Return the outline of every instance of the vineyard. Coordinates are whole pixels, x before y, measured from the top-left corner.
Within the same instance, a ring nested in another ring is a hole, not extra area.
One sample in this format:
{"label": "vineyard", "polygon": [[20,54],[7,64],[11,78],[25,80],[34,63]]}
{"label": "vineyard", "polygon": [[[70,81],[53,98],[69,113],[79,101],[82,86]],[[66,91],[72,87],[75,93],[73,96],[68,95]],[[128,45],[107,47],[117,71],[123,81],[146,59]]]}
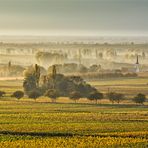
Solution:
{"label": "vineyard", "polygon": [[[18,100],[14,98],[10,98],[9,95],[16,90],[20,90],[23,88],[21,86],[22,82],[18,80],[19,81],[0,81],[0,88],[8,93],[5,97],[0,99],[0,148],[46,148],[50,147],[55,148],[59,147],[62,148],[74,148],[78,147],[82,148],[95,147],[93,148],[102,147],[148,147],[148,109],[147,102],[143,105],[137,105],[129,100],[124,101],[120,104],[112,104],[103,100],[97,104],[88,100],[82,99],[79,100],[78,103],[73,103],[73,101],[67,98],[58,98],[56,103],[51,103],[51,99],[42,97],[36,100],[25,98]],[[140,88],[146,81],[142,80],[138,81],[136,80],[132,80],[132,84],[137,86],[132,90],[136,93]],[[108,81],[107,86],[104,86],[104,82],[101,81],[93,85],[104,88],[105,91],[107,91],[107,87],[114,83],[113,81]],[[119,81],[117,82],[122,86],[123,84]],[[126,81],[126,85],[130,85],[127,83],[130,81]]]}
{"label": "vineyard", "polygon": [[1,124],[0,129],[0,147],[4,148],[19,147],[29,147],[33,148],[38,147],[89,147],[129,147],[133,146],[138,147],[146,147],[148,144],[148,110],[147,106],[125,105],[117,106],[119,105],[109,105],[101,104],[103,105],[87,104],[79,104],[55,103],[57,104],[46,103],[18,101],[0,101],[0,120]]}

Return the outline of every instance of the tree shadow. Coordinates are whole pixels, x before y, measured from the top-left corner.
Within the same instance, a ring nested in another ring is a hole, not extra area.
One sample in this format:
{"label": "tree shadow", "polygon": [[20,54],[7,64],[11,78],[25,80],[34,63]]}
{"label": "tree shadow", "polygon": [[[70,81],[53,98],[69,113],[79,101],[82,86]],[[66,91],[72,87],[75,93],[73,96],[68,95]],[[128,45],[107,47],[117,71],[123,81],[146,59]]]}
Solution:
{"label": "tree shadow", "polygon": [[90,134],[85,135],[81,134],[65,133],[55,133],[39,132],[22,132],[6,131],[0,131],[0,135],[11,136],[24,136],[39,137],[37,138],[41,137],[43,138],[50,137],[70,137],[79,136],[79,137],[81,136],[86,137],[84,136],[89,137],[89,136],[94,137],[100,137],[102,138],[107,137],[111,137],[120,138],[118,137],[125,138],[145,138],[147,137],[147,133],[146,133],[142,135],[138,134],[134,134],[131,132],[126,133],[125,131],[125,133],[123,132],[122,134],[116,133],[112,133],[104,134],[106,133]]}
{"label": "tree shadow", "polygon": [[71,133],[54,133],[40,132],[21,132],[7,131],[0,131],[0,135],[4,135],[19,136],[26,136],[41,137],[71,137],[75,135]]}

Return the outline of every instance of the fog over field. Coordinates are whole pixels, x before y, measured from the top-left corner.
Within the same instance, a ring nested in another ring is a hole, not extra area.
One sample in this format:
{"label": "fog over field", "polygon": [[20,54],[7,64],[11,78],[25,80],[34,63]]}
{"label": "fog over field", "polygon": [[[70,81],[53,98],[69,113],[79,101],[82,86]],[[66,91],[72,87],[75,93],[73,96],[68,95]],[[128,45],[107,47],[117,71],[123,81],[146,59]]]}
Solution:
{"label": "fog over field", "polygon": [[10,60],[14,64],[24,66],[28,66],[37,63],[47,69],[50,66],[54,64],[62,64],[71,63],[82,64],[87,67],[95,64],[97,65],[101,65],[104,69],[108,68],[112,69],[124,67],[130,67],[135,64],[137,56],[139,56],[139,61],[141,65],[143,65],[145,71],[145,65],[148,61],[148,37],[127,37],[123,36],[117,37],[118,36],[98,37],[86,37],[80,36],[78,37],[74,36],[68,37],[57,36],[59,37],[54,36],[50,37],[46,36],[0,36],[0,64],[7,64]]}

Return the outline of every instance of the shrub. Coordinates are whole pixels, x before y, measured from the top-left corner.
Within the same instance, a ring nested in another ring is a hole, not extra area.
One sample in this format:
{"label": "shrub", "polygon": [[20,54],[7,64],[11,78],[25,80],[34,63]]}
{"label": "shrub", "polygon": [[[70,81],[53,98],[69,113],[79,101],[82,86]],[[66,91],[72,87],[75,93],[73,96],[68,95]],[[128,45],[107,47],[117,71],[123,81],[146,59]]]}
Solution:
{"label": "shrub", "polygon": [[4,91],[0,91],[0,97],[3,97],[6,93]]}
{"label": "shrub", "polygon": [[124,99],[124,95],[120,93],[111,92],[107,94],[107,96],[112,103],[116,102],[119,103],[120,103],[120,101]]}
{"label": "shrub", "polygon": [[20,99],[24,96],[24,92],[20,91],[15,91],[12,95],[12,97],[14,97],[18,99]]}
{"label": "shrub", "polygon": [[146,96],[143,94],[139,93],[138,95],[133,98],[133,101],[136,103],[143,104],[146,100]]}
{"label": "shrub", "polygon": [[90,100],[95,100],[97,105],[97,101],[103,99],[103,94],[99,92],[96,91],[96,92],[91,93],[88,98]]}
{"label": "shrub", "polygon": [[79,92],[75,91],[70,94],[70,99],[75,101],[76,104],[76,101],[80,99],[81,98],[81,94]]}
{"label": "shrub", "polygon": [[53,89],[50,89],[46,91],[44,95],[50,98],[51,98],[52,102],[55,102],[57,98],[58,96],[59,98],[59,94],[57,90]]}
{"label": "shrub", "polygon": [[41,94],[39,90],[34,90],[30,91],[28,96],[29,98],[36,99],[41,96]]}

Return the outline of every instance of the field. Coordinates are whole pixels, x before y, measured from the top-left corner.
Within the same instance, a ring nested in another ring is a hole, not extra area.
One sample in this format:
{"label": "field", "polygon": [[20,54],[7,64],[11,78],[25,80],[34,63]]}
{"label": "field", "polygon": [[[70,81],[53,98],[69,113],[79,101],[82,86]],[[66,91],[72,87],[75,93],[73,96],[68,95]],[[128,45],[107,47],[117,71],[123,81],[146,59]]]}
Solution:
{"label": "field", "polygon": [[[99,147],[134,147],[143,148],[148,147],[148,106],[146,102],[145,105],[137,105],[133,103],[128,100],[128,103],[125,102],[121,104],[112,104],[108,102],[104,101],[97,105],[85,99],[82,99],[76,104],[67,98],[61,98],[55,103],[51,103],[50,99],[41,97],[36,101],[25,98],[18,100],[8,97],[13,91],[22,89],[21,85],[22,81],[19,80],[13,81],[0,81],[0,89],[8,92],[6,98],[1,99],[0,104],[0,147],[5,148],[43,148],[51,148],[57,147],[64,148],[74,148],[78,147],[83,148],[83,147],[87,148],[92,147],[96,148]],[[99,89],[104,92],[108,92],[108,86],[111,90],[113,86],[114,87],[119,90],[125,87],[125,92],[130,95],[133,95],[143,90],[143,91],[148,92],[147,83],[147,78],[138,78],[140,79],[113,80],[93,82],[88,82],[93,85],[94,85]],[[130,87],[132,91],[129,90]],[[145,87],[145,90],[142,89]]]}
{"label": "field", "polygon": [[145,93],[143,94],[148,95],[148,78],[146,77],[142,77],[140,78],[133,78],[113,79],[106,80],[94,81],[89,82],[90,84],[94,86],[99,90],[102,92],[107,93],[109,91],[113,91],[123,93],[128,96],[129,96],[129,97],[134,95],[139,92],[140,93]]}

